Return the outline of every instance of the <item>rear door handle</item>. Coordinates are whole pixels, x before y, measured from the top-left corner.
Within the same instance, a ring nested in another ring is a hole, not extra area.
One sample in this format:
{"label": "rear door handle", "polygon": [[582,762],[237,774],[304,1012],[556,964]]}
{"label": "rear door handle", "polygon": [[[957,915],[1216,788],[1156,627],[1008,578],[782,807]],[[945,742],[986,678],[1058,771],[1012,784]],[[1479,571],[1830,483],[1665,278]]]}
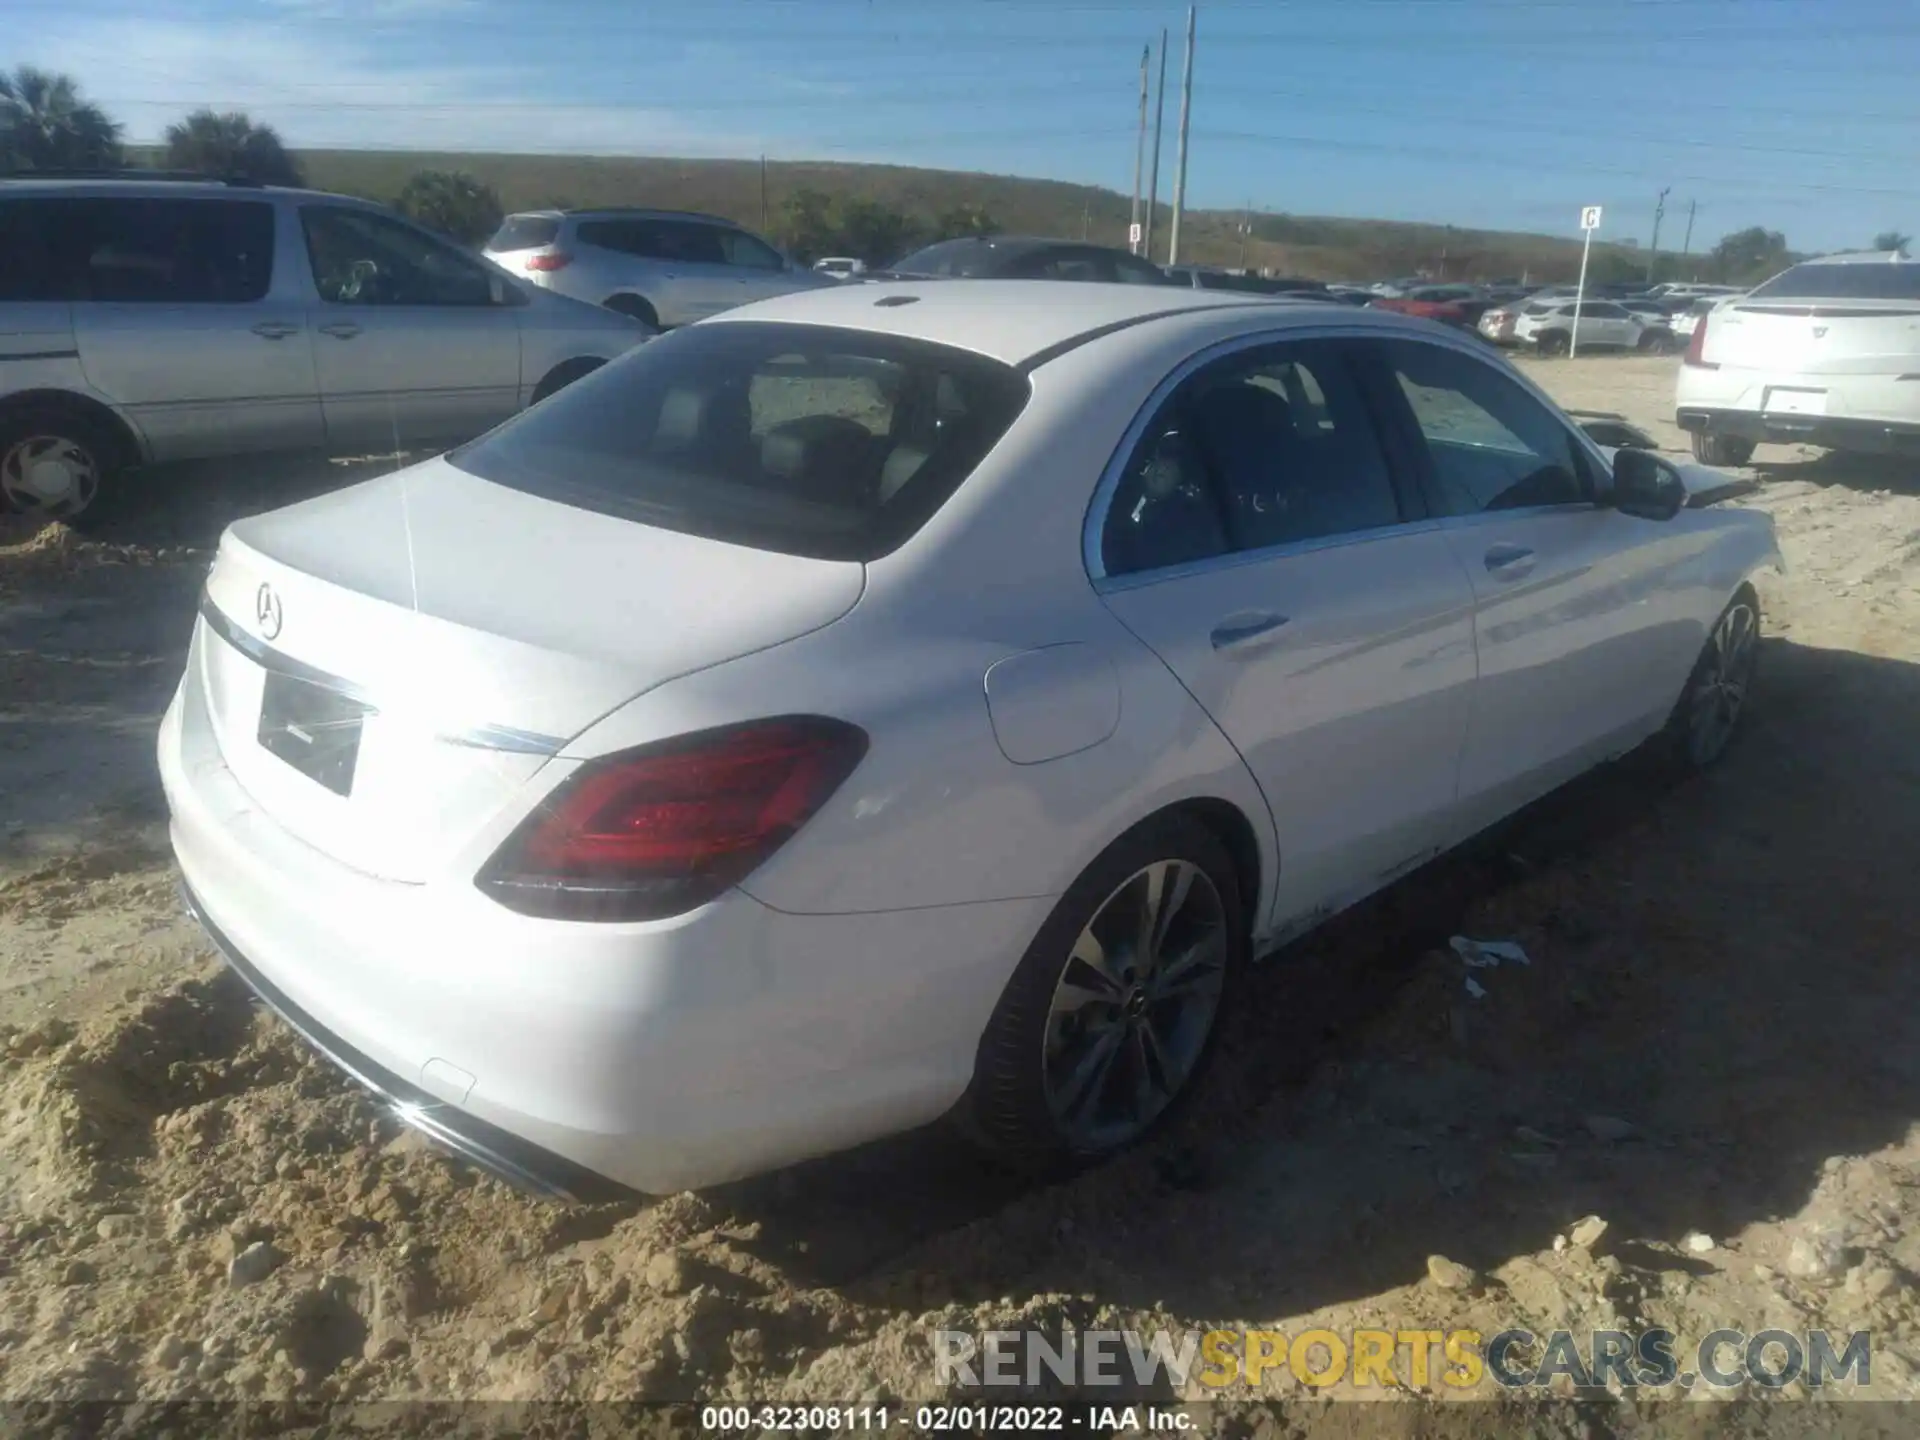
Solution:
{"label": "rear door handle", "polygon": [[1276,631],[1288,623],[1288,617],[1270,613],[1236,615],[1214,626],[1210,637],[1212,648],[1218,651],[1244,646]]}
{"label": "rear door handle", "polygon": [[296,323],[269,320],[260,322],[251,327],[252,333],[271,340],[281,340],[299,332],[302,327]]}
{"label": "rear door handle", "polygon": [[326,323],[319,327],[321,333],[340,339],[351,339],[361,334],[361,328],[357,323],[348,321]]}
{"label": "rear door handle", "polygon": [[1534,550],[1517,545],[1502,543],[1490,547],[1484,557],[1485,569],[1497,579],[1510,580],[1522,578],[1531,572],[1536,562]]}

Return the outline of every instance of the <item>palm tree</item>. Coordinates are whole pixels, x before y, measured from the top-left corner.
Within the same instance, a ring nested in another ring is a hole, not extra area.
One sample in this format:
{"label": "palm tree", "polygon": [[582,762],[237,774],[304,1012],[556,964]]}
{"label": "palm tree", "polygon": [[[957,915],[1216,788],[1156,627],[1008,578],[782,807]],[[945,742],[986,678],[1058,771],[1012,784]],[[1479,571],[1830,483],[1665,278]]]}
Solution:
{"label": "palm tree", "polygon": [[1872,247],[1874,250],[1895,252],[1905,255],[1913,237],[1895,230],[1880,232],[1875,236]]}
{"label": "palm tree", "polygon": [[84,101],[73,78],[22,65],[11,73],[0,72],[0,171],[43,169],[111,169],[121,164],[120,126],[96,106]]}
{"label": "palm tree", "polygon": [[305,182],[300,168],[271,126],[253,123],[243,112],[220,114],[204,109],[193,112],[166,130],[166,164],[172,168],[247,179],[260,184],[300,185]]}

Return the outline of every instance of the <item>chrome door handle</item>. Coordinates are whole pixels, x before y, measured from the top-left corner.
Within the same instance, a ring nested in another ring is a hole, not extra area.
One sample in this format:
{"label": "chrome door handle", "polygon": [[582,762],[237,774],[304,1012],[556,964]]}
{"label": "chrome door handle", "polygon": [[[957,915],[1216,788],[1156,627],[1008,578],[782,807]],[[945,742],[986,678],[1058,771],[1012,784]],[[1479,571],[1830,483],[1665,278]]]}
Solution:
{"label": "chrome door handle", "polygon": [[282,321],[263,321],[252,326],[252,333],[271,340],[281,340],[299,332],[302,327],[294,323]]}
{"label": "chrome door handle", "polygon": [[1234,648],[1270,634],[1289,623],[1288,617],[1269,613],[1233,617],[1215,626],[1210,635],[1212,649],[1219,650]]}
{"label": "chrome door handle", "polygon": [[325,323],[319,327],[321,333],[344,340],[353,338],[361,333],[361,328],[357,323],[349,321]]}
{"label": "chrome door handle", "polygon": [[1534,551],[1525,547],[1505,543],[1492,546],[1484,556],[1485,569],[1498,579],[1519,579],[1530,573],[1534,567],[1536,559]]}

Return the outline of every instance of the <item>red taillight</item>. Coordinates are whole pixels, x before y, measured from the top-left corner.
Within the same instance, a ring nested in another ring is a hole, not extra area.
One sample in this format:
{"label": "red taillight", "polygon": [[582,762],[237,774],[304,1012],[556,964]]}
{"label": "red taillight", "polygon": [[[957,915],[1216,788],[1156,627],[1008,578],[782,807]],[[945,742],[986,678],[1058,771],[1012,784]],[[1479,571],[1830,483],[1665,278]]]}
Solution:
{"label": "red taillight", "polygon": [[796,716],[764,720],[703,732],[589,762],[566,781],[514,832],[478,876],[479,886],[512,911],[540,917],[607,921],[653,919],[682,913],[714,898],[755,870],[806,822],[849,775],[867,751],[867,735],[855,726],[822,717]]}
{"label": "red taillight", "polygon": [[1689,340],[1683,363],[1688,366],[1703,368],[1720,368],[1715,364],[1704,361],[1704,346],[1708,325],[1708,316],[1703,314],[1697,318]]}
{"label": "red taillight", "polygon": [[525,262],[525,268],[530,271],[546,273],[560,270],[571,262],[572,256],[563,252],[546,252],[532,255]]}

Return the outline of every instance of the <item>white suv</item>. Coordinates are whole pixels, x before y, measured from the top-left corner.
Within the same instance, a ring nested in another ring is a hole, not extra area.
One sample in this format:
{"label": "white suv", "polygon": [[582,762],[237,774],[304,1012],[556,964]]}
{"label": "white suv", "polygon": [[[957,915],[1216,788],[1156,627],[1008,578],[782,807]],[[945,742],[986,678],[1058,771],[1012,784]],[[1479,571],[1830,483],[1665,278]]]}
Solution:
{"label": "white suv", "polygon": [[1885,453],[1920,453],[1920,265],[1896,255],[1876,254],[1869,257],[1828,257],[1794,266],[1744,296],[1722,304],[1696,321],[1676,387],[1676,424],[1691,433],[1694,456],[1711,465],[1744,465],[1760,441],[1805,442],[1831,449]]}
{"label": "white suv", "polygon": [[723,310],[793,292],[841,283],[835,276],[811,272],[757,236],[723,218],[686,212],[618,208],[530,212],[508,216],[486,247],[488,259],[539,287],[626,314],[656,328],[670,328],[700,320]]}
{"label": "white suv", "polygon": [[1512,331],[1512,339],[1545,354],[1565,354],[1571,349],[1577,324],[1577,349],[1630,349],[1654,351],[1664,348],[1670,334],[1664,324],[1653,324],[1614,301],[1591,299],[1581,302],[1570,300],[1530,300],[1523,307]]}

